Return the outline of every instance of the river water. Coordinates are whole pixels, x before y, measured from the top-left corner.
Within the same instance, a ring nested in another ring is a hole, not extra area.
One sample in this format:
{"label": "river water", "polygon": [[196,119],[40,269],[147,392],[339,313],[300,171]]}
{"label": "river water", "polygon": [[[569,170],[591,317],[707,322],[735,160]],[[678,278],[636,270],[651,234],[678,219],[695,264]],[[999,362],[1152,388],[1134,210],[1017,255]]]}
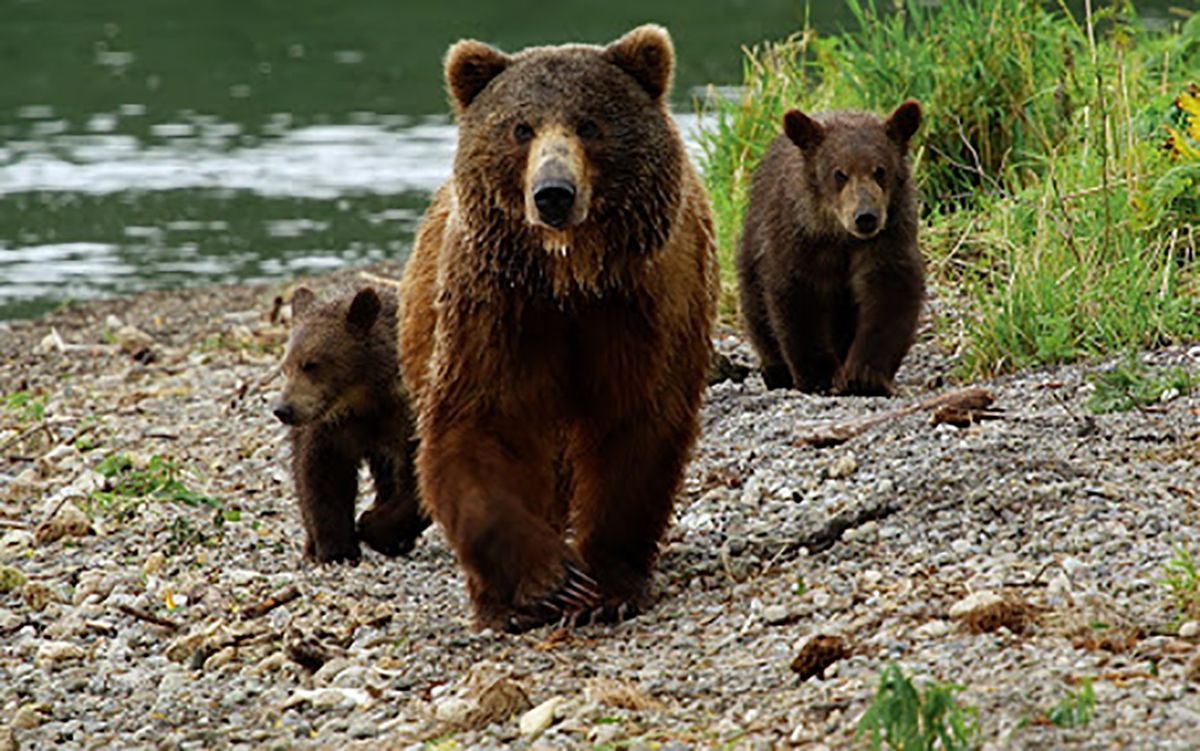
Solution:
{"label": "river water", "polygon": [[[405,255],[430,192],[448,176],[456,137],[442,93],[441,56],[458,37],[478,37],[508,49],[569,40],[604,43],[640,22],[655,21],[671,28],[679,56],[675,100],[680,126],[694,143],[694,100],[708,84],[732,84],[741,79],[740,45],[785,36],[805,22],[804,4],[779,0],[670,1],[658,0],[553,3],[464,1],[448,4],[363,0],[343,4],[317,0],[223,0],[108,3],[94,0],[0,0],[0,276],[0,320],[38,315],[65,302],[173,286],[276,280]],[[848,22],[841,2],[815,3],[807,18],[818,29],[833,30]],[[1163,14],[1169,2],[1139,4],[1147,15]]]}

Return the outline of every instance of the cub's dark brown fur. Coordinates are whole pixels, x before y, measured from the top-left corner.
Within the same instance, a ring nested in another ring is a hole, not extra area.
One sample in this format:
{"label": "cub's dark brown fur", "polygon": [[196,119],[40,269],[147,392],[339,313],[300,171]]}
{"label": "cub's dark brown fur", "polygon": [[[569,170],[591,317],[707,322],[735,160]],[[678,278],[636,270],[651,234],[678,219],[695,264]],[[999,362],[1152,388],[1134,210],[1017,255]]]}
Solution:
{"label": "cub's dark brown fur", "polygon": [[921,108],[915,101],[907,101],[886,120],[861,112],[836,112],[810,117],[795,109],[784,117],[785,132],[772,143],[755,175],[737,259],[743,319],[769,388],[794,387],[804,391],[872,395],[891,395],[894,375],[913,341],[924,292],[923,266],[917,243],[917,209],[906,157],[908,142],[921,123]]}
{"label": "cub's dark brown fur", "polygon": [[[293,330],[282,367],[286,382],[281,399],[273,408],[276,417],[292,427],[293,475],[306,534],[305,554],[319,563],[359,559],[359,539],[387,556],[407,553],[429,522],[419,506],[413,463],[415,450],[414,429],[407,398],[399,381],[396,345],[396,302],[394,294],[380,295],[370,288],[320,304],[311,290],[303,286],[292,294]],[[359,466],[366,461],[377,489],[375,503],[360,516],[356,527],[354,518]]]}

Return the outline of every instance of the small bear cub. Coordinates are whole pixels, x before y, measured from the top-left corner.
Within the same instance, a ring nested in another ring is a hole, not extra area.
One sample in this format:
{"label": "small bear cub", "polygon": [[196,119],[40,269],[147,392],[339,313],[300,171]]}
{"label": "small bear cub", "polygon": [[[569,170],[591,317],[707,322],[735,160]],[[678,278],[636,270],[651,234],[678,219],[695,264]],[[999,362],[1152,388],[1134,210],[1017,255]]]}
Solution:
{"label": "small bear cub", "polygon": [[[285,383],[280,400],[273,407],[273,415],[291,428],[292,470],[306,536],[305,555],[318,562],[355,561],[360,557],[359,540],[387,556],[408,553],[430,521],[420,508],[412,461],[416,450],[412,415],[399,376],[396,340],[396,295],[368,288],[322,303],[311,289],[301,286],[292,295],[293,328],[282,365]],[[375,503],[354,522],[359,468],[365,460],[377,488]]]}
{"label": "small bear cub", "polygon": [[894,376],[914,339],[924,294],[924,270],[917,242],[918,214],[907,158],[908,144],[923,119],[920,105],[912,99],[900,105],[887,120],[868,113],[844,111],[809,116],[794,108],[784,116],[784,133],[775,139],[755,173],[737,260],[742,314],[747,333],[757,353],[767,388],[793,387],[808,392],[887,396],[894,392]]}

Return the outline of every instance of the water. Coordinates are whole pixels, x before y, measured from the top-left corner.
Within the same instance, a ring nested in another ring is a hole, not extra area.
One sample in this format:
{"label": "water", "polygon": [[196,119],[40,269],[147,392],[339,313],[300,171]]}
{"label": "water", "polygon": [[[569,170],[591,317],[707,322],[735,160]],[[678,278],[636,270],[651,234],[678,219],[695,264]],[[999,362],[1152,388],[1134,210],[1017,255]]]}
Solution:
{"label": "water", "polygon": [[[0,320],[36,315],[68,301],[126,294],[149,288],[276,280],[405,255],[429,194],[449,173],[456,132],[447,119],[440,58],[455,39],[474,36],[508,49],[571,40],[604,43],[641,22],[656,21],[671,28],[679,56],[675,102],[681,113],[707,84],[735,84],[741,77],[740,45],[783,36],[803,25],[804,4],[785,0],[610,0],[606,3],[461,0],[453,4],[362,0],[344,4],[313,0],[101,2],[94,0],[0,0],[0,64],[6,72],[0,91]],[[810,22],[827,31],[847,22],[841,2],[814,3]],[[696,118],[682,113],[681,126],[692,134]],[[1171,2],[1145,3],[1147,15]]]}

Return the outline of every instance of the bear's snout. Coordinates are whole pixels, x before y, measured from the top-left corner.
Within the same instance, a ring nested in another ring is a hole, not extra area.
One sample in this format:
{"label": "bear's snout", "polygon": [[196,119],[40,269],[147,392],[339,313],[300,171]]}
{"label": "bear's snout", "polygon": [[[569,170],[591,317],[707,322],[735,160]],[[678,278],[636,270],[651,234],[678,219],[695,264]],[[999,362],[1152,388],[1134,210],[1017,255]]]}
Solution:
{"label": "bear's snout", "polygon": [[873,210],[862,210],[857,212],[854,218],[856,228],[861,235],[866,236],[874,235],[879,226],[879,218],[877,213]]}
{"label": "bear's snout", "polygon": [[297,414],[293,405],[285,402],[279,402],[273,407],[272,412],[279,421],[286,425],[295,425],[297,421]]}
{"label": "bear's snout", "polygon": [[575,202],[576,188],[573,182],[562,178],[551,177],[535,183],[533,190],[533,197],[539,218],[548,225],[556,229],[560,229],[567,225],[571,217],[571,213]]}

